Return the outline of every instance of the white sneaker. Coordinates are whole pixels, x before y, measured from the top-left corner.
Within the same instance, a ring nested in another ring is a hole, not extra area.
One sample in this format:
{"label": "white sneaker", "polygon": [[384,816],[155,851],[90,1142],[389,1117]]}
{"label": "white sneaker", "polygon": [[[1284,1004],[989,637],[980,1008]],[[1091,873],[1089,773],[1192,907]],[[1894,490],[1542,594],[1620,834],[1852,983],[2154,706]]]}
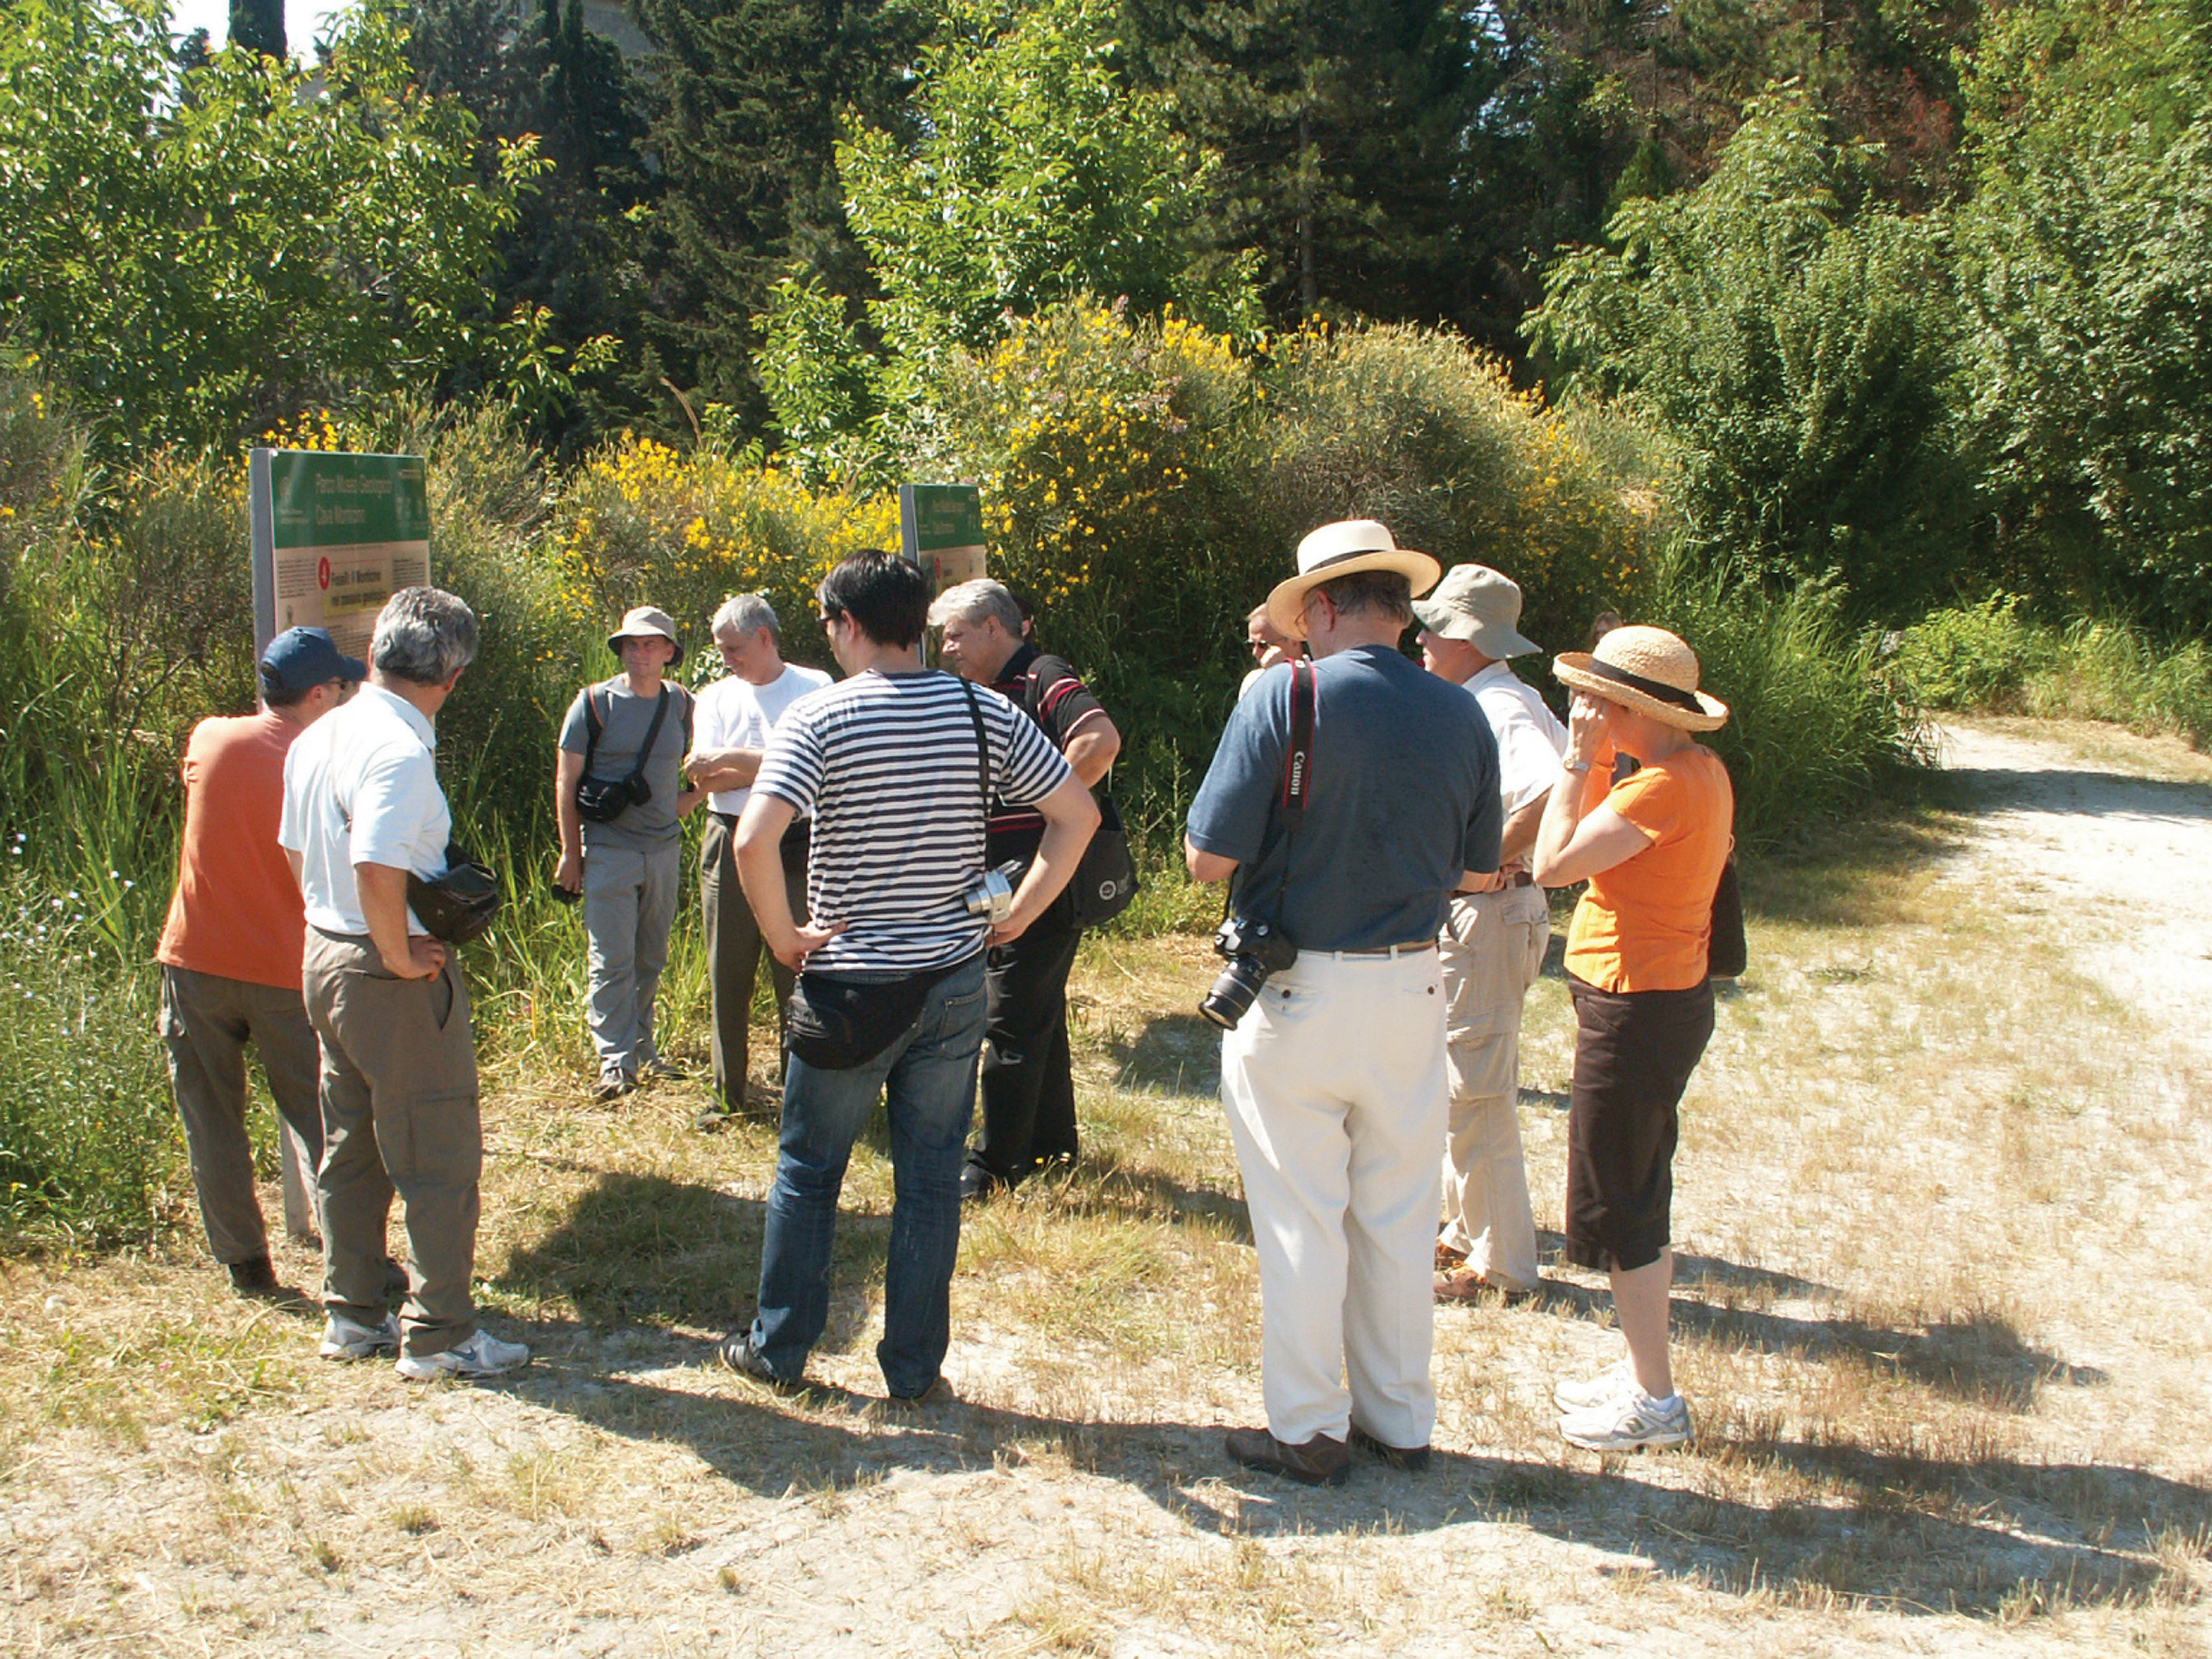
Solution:
{"label": "white sneaker", "polygon": [[329,1314],[319,1348],[319,1357],[330,1360],[358,1361],[398,1351],[401,1334],[396,1316],[387,1314],[379,1327],[366,1326],[335,1311]]}
{"label": "white sneaker", "polygon": [[1635,1388],[1632,1372],[1626,1360],[1617,1362],[1601,1375],[1588,1379],[1564,1381],[1555,1385],[1553,1396],[1555,1405],[1565,1412],[1580,1413],[1607,1406],[1630,1395]]}
{"label": "white sneaker", "polygon": [[1674,1447],[1687,1443],[1692,1431],[1686,1401],[1678,1394],[1665,1406],[1637,1391],[1616,1402],[1583,1412],[1568,1412],[1562,1416],[1559,1426],[1562,1437],[1571,1444],[1601,1452]]}
{"label": "white sneaker", "polygon": [[464,1342],[445,1351],[425,1355],[402,1355],[395,1366],[399,1376],[411,1381],[424,1381],[444,1376],[469,1379],[497,1376],[526,1364],[531,1352],[526,1345],[501,1341],[480,1329]]}

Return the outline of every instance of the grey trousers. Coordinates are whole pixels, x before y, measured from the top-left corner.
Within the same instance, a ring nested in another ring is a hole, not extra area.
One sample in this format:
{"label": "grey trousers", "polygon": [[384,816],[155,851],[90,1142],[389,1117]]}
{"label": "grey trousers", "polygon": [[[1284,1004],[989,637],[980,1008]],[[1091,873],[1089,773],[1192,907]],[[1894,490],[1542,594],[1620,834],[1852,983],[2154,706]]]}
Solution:
{"label": "grey trousers", "polygon": [[1535,1235],[1518,1118],[1518,1042],[1526,994],[1540,971],[1549,935],[1549,912],[1542,888],[1531,885],[1452,897],[1439,944],[1447,1002],[1447,1058],[1450,1090],[1447,1144],[1443,1167],[1443,1223],[1440,1241],[1467,1254],[1468,1265],[1492,1282],[1511,1290],[1534,1290],[1540,1284]]}
{"label": "grey trousers", "polygon": [[594,846],[585,854],[582,911],[588,945],[589,992],[587,1023],[603,1075],[615,1072],[635,1081],[641,1067],[656,1059],[653,1003],[665,963],[680,884],[682,858],[680,841],[647,853],[621,846]]}
{"label": "grey trousers", "polygon": [[401,1200],[409,1248],[409,1293],[401,1314],[403,1350],[416,1356],[441,1352],[467,1340],[477,1329],[471,1290],[482,1158],[478,1092],[468,994],[454,963],[427,981],[393,977],[368,938],[331,935],[309,928],[303,972],[303,998],[320,1043],[324,1151],[315,1181],[325,1237],[325,1306],[372,1327],[383,1319],[386,1224],[394,1192]]}
{"label": "grey trousers", "polygon": [[254,1184],[252,1146],[246,1125],[250,1096],[245,1057],[248,1042],[258,1050],[277,1111],[304,1144],[311,1159],[319,1160],[322,1140],[317,1041],[298,990],[266,986],[164,964],[158,1029],[167,1048],[170,1079],[184,1128],[201,1216],[212,1255],[226,1267],[268,1255],[268,1235]]}
{"label": "grey trousers", "polygon": [[[725,814],[711,814],[702,838],[700,869],[701,897],[710,970],[713,1012],[711,1045],[714,1080],[718,1095],[727,1109],[741,1110],[749,1062],[750,1014],[759,961],[765,956],[775,994],[780,1031],[796,975],[765,950],[757,923],[743,893],[734,862],[734,822]],[[803,923],[807,918],[805,871],[786,868],[786,891],[794,921]]]}

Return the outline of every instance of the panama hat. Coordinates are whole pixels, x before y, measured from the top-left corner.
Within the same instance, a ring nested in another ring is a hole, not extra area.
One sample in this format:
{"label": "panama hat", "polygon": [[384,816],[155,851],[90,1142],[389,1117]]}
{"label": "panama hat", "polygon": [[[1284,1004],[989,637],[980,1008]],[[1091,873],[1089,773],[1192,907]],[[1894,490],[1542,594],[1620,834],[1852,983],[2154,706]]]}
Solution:
{"label": "panama hat", "polygon": [[1726,705],[1698,690],[1700,666],[1694,653],[1680,637],[1663,629],[1638,625],[1618,627],[1605,635],[1594,653],[1563,653],[1555,659],[1554,673],[1563,684],[1623,705],[1671,726],[1698,732],[1717,729],[1729,719]]}
{"label": "panama hat", "polygon": [[1523,604],[1521,588],[1501,573],[1479,563],[1453,566],[1429,597],[1412,605],[1416,617],[1424,627],[1437,636],[1469,642],[1485,656],[1499,660],[1541,649],[1516,630]]}
{"label": "panama hat", "polygon": [[609,649],[619,656],[622,641],[626,638],[665,638],[675,647],[670,660],[671,667],[682,660],[683,648],[675,634],[672,619],[663,611],[651,606],[639,606],[626,612],[617,630],[608,637]]}
{"label": "panama hat", "polygon": [[1303,612],[1307,594],[1316,586],[1339,577],[1366,571],[1390,571],[1407,577],[1413,594],[1423,594],[1436,584],[1442,567],[1428,554],[1398,548],[1389,530],[1377,520],[1352,520],[1325,525],[1303,538],[1297,550],[1298,574],[1276,586],[1268,594],[1267,607],[1270,622],[1288,637],[1302,640],[1307,637]]}

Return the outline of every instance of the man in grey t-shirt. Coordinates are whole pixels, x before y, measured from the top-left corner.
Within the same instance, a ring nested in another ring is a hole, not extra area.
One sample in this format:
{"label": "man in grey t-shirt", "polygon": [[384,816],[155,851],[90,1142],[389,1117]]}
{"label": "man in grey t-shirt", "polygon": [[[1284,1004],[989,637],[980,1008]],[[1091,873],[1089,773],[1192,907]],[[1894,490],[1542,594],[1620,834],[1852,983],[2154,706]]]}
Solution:
{"label": "man in grey t-shirt", "polygon": [[[611,1100],[635,1088],[641,1074],[660,1068],[653,1036],[653,1004],[676,909],[681,872],[680,820],[702,797],[684,786],[679,766],[691,739],[692,700],[689,692],[663,678],[682,656],[671,617],[656,608],[630,610],[608,644],[623,662],[623,674],[580,691],[563,721],[556,777],[556,807],[562,847],[556,885],[583,897],[589,957],[588,1025],[599,1066],[597,1097]],[[586,821],[578,807],[578,785],[586,778],[618,783],[635,774],[646,796],[628,805],[611,821]]]}

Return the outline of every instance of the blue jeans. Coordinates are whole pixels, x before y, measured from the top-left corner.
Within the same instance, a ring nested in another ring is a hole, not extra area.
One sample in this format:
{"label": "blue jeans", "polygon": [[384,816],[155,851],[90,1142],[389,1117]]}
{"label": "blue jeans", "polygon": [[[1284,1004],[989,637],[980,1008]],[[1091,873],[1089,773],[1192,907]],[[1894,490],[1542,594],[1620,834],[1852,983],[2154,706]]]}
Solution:
{"label": "blue jeans", "polygon": [[949,1285],[957,1261],[960,1215],[959,1181],[985,1024],[985,959],[981,952],[932,987],[916,1021],[881,1054],[861,1066],[831,1072],[790,1057],[785,1081],[778,1168],[769,1200],[757,1315],[750,1342],[775,1376],[795,1382],[826,1325],[837,1202],[852,1146],[882,1093],[887,1096],[895,1190],[884,1300],[884,1337],[876,1351],[888,1388],[894,1395],[917,1395],[935,1382],[949,1344]]}

